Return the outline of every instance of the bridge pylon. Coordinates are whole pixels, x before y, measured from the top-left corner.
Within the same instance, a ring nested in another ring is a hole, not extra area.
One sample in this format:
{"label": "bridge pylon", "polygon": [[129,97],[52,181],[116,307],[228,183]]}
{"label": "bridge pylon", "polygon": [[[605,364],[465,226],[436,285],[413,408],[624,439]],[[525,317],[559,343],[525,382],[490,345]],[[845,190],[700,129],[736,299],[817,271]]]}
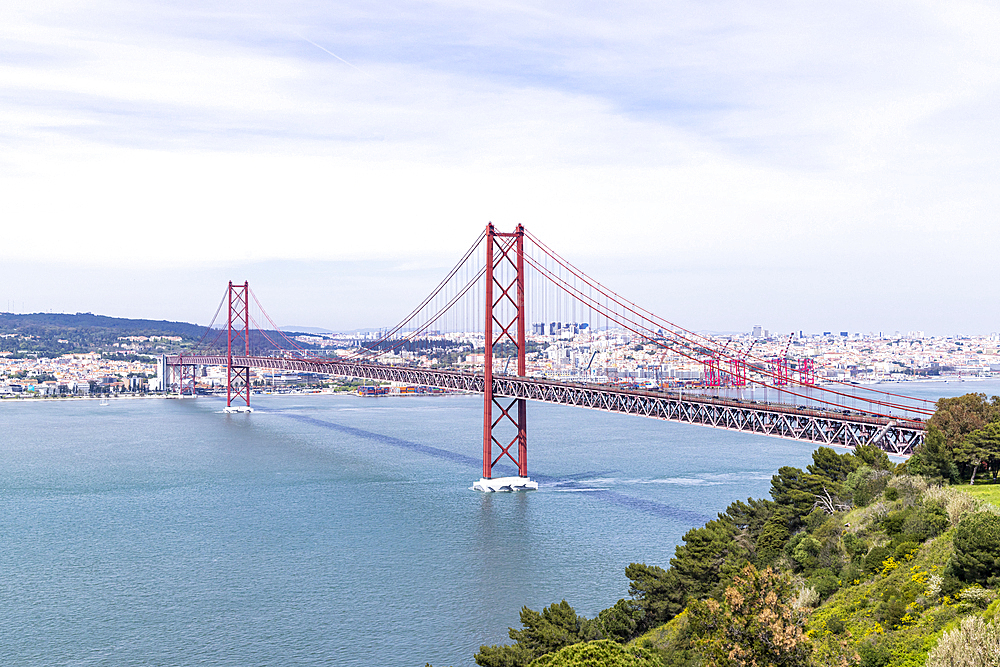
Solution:
{"label": "bridge pylon", "polygon": [[181,398],[187,393],[192,397],[196,396],[196,387],[197,365],[192,365],[182,364],[177,367],[179,380],[178,387],[178,394]]}
{"label": "bridge pylon", "polygon": [[[486,492],[537,489],[538,484],[527,477],[527,419],[526,400],[522,398],[508,398],[494,393],[494,354],[517,358],[516,375],[523,378],[526,374],[524,235],[524,227],[519,224],[513,233],[498,233],[490,222],[486,236],[484,390],[483,477],[472,488]],[[493,478],[492,470],[505,457],[517,467],[517,475]],[[516,447],[516,457],[510,451]]]}
{"label": "bridge pylon", "polygon": [[[250,357],[249,312],[249,291],[248,280],[239,285],[229,281],[227,296],[227,401],[226,412],[251,412],[250,401],[251,384],[250,379],[250,366],[234,364],[234,356]],[[238,404],[233,406],[234,401]]]}

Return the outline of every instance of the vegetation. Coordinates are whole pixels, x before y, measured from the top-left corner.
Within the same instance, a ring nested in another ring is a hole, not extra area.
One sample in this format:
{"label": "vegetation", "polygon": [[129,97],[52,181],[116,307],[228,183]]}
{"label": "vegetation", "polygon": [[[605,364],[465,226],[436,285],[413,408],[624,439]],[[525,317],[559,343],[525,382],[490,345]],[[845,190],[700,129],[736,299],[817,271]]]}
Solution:
{"label": "vegetation", "polygon": [[697,645],[707,664],[719,667],[739,667],[753,662],[791,667],[808,664],[810,647],[804,635],[805,613],[793,606],[794,590],[789,577],[778,574],[769,568],[759,571],[749,562],[726,589],[721,601],[712,598],[692,602],[689,608],[691,632],[697,638]]}
{"label": "vegetation", "polygon": [[597,640],[568,646],[556,652],[542,656],[530,663],[530,667],[590,667],[594,665],[605,667],[661,667],[661,663],[651,651],[635,646],[626,647],[611,640]]}
{"label": "vegetation", "polygon": [[927,667],[997,667],[1000,663],[1000,626],[995,622],[987,622],[979,616],[971,616],[962,620],[959,626],[945,633],[928,656]]}
{"label": "vegetation", "polygon": [[1000,466],[1000,398],[974,394],[940,401],[925,443],[907,463],[897,465],[872,445],[843,455],[820,447],[805,470],[783,466],[772,479],[770,498],[735,502],[715,519],[685,534],[667,568],[635,562],[626,568],[630,595],[591,619],[579,616],[565,600],[538,612],[522,608],[520,630],[510,629],[511,645],[483,646],[474,658],[480,667],[553,667],[565,665],[628,665],[668,667],[718,667],[823,665],[885,667],[1000,666],[1000,632],[993,618],[1000,609],[1000,508],[989,503]]}
{"label": "vegetation", "polygon": [[977,498],[995,505],[1000,506],[1000,484],[978,484],[977,486],[965,487],[965,491]]}

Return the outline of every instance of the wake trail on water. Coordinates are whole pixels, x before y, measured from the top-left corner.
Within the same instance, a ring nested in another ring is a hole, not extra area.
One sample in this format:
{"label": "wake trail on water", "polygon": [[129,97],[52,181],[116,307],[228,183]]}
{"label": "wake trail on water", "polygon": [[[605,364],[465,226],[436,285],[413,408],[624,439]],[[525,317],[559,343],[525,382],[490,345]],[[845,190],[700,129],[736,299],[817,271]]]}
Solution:
{"label": "wake trail on water", "polygon": [[[713,517],[671,506],[657,501],[640,498],[609,489],[593,488],[592,484],[586,485],[579,480],[598,479],[616,471],[593,472],[557,477],[532,473],[537,482],[551,486],[555,490],[576,492],[633,510],[640,511],[657,517],[694,525],[704,524]],[[483,463],[480,459],[441,448],[359,428],[281,410],[269,410],[265,412],[279,415],[299,422],[410,451],[465,465],[474,469],[481,469]],[[496,466],[506,473],[506,467]],[[515,470],[511,467],[510,474],[516,474]]]}

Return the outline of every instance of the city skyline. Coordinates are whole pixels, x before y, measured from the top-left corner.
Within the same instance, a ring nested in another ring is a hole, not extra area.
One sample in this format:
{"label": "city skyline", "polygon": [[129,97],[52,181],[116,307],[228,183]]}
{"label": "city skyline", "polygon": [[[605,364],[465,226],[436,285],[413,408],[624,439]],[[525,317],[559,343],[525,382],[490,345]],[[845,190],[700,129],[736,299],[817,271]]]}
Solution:
{"label": "city skyline", "polygon": [[704,5],[502,5],[396,2],[374,9],[295,2],[233,8],[210,3],[41,2],[0,8],[3,82],[0,185],[8,209],[0,261],[0,305],[13,302],[15,311],[83,312],[207,323],[227,280],[249,279],[279,322],[338,330],[394,324],[431,289],[489,220],[508,230],[521,223],[599,280],[639,303],[691,329],[735,331],[763,322],[772,330],[926,331],[931,334],[985,334],[1000,329],[989,305],[999,297],[989,252],[1000,240],[995,218],[998,202],[995,116],[1000,55],[994,43],[1000,12],[984,3],[857,3],[833,7]]}

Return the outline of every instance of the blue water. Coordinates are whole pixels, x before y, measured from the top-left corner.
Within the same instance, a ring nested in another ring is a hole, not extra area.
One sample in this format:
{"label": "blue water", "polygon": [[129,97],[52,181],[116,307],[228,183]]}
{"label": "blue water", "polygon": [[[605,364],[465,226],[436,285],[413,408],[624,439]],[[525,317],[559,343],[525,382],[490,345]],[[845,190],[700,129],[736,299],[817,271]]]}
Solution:
{"label": "blue water", "polygon": [[523,604],[536,609],[564,598],[588,617],[627,594],[626,564],[637,561],[666,566],[681,535],[738,499],[764,496],[777,466],[808,464],[812,448],[802,443],[552,405],[529,405],[529,470],[542,484],[538,492],[486,495],[468,489],[481,473],[481,398],[471,396],[364,398],[349,396],[254,397],[257,413],[225,416],[217,399],[154,400],[2,402],[0,411],[0,665],[222,665],[467,666],[480,644],[502,642]]}

